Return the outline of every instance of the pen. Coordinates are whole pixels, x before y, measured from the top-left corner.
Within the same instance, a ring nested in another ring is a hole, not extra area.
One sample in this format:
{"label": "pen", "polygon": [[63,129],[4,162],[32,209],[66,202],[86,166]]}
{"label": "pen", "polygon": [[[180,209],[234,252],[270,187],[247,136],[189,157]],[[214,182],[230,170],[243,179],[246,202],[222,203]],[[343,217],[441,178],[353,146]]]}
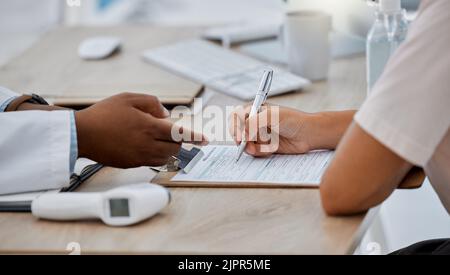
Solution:
{"label": "pen", "polygon": [[[259,88],[257,92],[253,103],[251,109],[249,116],[250,117],[254,116],[255,115],[259,112],[261,106],[263,105],[267,98],[271,86],[273,75],[273,69],[269,69],[264,71]],[[245,130],[242,134],[241,144],[239,145],[236,160],[236,162],[238,162],[244,151],[247,144],[247,142],[245,139]]]}

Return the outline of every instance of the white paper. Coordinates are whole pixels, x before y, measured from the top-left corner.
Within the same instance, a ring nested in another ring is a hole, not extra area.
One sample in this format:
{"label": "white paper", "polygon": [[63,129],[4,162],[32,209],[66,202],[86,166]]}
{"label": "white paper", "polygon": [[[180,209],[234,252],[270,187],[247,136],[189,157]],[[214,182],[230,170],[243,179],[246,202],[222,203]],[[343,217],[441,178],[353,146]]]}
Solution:
{"label": "white paper", "polygon": [[273,155],[267,158],[255,158],[244,153],[238,163],[236,162],[237,146],[207,146],[202,149],[205,155],[194,167],[189,173],[179,172],[171,181],[223,182],[237,182],[260,183],[303,185],[319,185],[321,177],[333,156],[333,151],[315,151],[307,154],[293,155]]}

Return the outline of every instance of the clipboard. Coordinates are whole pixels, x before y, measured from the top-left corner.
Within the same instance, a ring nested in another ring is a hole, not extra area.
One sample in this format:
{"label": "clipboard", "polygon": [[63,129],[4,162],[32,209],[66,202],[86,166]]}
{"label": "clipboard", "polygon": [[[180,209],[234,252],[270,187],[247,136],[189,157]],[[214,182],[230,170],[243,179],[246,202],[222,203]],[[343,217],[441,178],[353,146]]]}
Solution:
{"label": "clipboard", "polygon": [[[179,171],[184,170],[184,172],[189,172],[201,158],[203,152],[195,147],[190,150],[182,148],[174,163],[169,171],[161,171],[150,181],[167,187],[189,187],[212,188],[313,188],[317,189],[319,186],[315,184],[301,184],[297,185],[281,183],[264,183],[242,182],[232,182],[228,183],[224,182],[203,182],[173,181],[171,180]],[[425,179],[425,174],[422,168],[417,167],[413,167],[401,182],[397,189],[416,189],[421,187]]]}

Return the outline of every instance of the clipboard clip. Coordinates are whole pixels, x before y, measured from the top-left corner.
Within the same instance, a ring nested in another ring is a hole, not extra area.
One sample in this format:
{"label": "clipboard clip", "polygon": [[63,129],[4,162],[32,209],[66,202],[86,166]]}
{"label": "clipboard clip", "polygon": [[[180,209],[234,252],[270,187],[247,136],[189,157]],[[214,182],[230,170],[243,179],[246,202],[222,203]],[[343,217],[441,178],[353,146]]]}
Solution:
{"label": "clipboard clip", "polygon": [[185,173],[189,173],[192,169],[198,162],[198,161],[204,157],[204,153],[200,148],[194,147],[190,150],[183,148],[181,148],[177,156],[172,156],[166,165],[158,167],[149,167],[153,170],[160,172],[174,172],[182,170]]}

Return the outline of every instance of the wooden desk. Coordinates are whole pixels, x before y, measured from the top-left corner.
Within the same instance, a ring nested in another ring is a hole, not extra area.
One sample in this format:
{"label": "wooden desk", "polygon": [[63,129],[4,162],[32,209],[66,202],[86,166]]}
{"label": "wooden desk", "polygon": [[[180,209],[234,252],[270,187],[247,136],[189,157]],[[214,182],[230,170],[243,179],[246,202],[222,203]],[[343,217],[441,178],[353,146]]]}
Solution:
{"label": "wooden desk", "polygon": [[[69,28],[58,28],[47,33],[31,48],[22,55],[0,69],[0,82],[4,86],[16,91],[37,93],[56,104],[72,106],[93,104],[109,96],[122,92],[138,92],[150,94],[158,97],[165,104],[190,104],[196,95],[201,91],[202,85],[182,78],[142,61],[142,53],[145,49],[161,46],[161,43],[169,43],[174,40],[190,37],[195,34],[196,29],[186,33],[178,32],[176,37],[170,34],[174,29],[137,26],[131,28],[126,27],[99,27],[91,28],[81,27]],[[123,41],[120,52],[104,60],[99,61],[83,60],[78,56],[78,45],[86,39],[95,36],[119,36]],[[158,37],[163,39],[154,39]]]}
{"label": "wooden desk", "polygon": [[[0,253],[67,253],[65,249],[68,243],[76,241],[81,245],[82,253],[142,253],[155,254],[182,253],[205,254],[209,253],[280,254],[339,254],[352,253],[370,222],[371,215],[361,215],[350,217],[329,217],[322,211],[319,193],[317,189],[244,189],[200,188],[172,188],[173,200],[170,206],[159,215],[138,225],[124,228],[110,228],[97,221],[77,222],[51,222],[38,220],[28,214],[0,214]],[[328,81],[316,83],[306,90],[299,93],[293,93],[271,98],[270,102],[312,111],[358,108],[365,97],[365,68],[364,56],[336,60],[332,62]],[[150,180],[155,174],[146,168],[124,170],[105,168],[84,185],[82,191],[94,191],[117,185]],[[186,37],[188,33],[196,33],[187,29],[159,29],[157,39],[161,41],[172,41],[177,37]],[[216,104],[220,106],[243,103],[238,100],[215,92],[207,105]],[[149,28],[148,33],[155,29]],[[128,30],[122,27],[122,31]]]}

